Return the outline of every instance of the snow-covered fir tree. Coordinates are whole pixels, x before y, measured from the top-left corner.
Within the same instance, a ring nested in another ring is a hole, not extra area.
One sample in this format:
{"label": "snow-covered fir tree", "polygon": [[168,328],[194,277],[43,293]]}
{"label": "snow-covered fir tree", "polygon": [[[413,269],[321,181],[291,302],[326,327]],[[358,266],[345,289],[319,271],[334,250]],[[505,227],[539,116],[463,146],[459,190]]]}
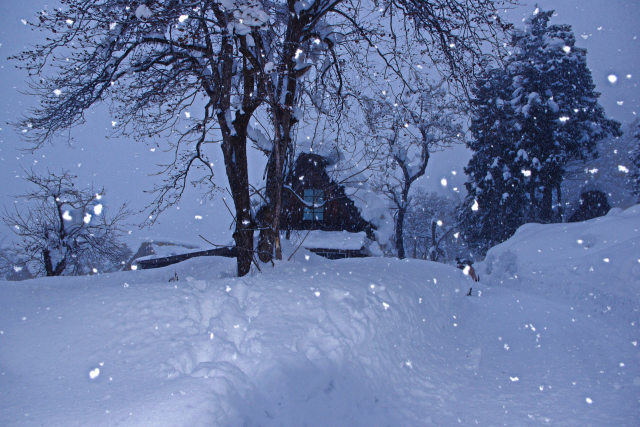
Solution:
{"label": "snow-covered fir tree", "polygon": [[635,170],[631,178],[634,192],[638,199],[638,202],[640,202],[640,121],[638,121],[635,130],[634,137],[636,141],[636,145],[634,150],[632,154],[632,159]]}
{"label": "snow-covered fir tree", "polygon": [[466,237],[478,247],[484,249],[509,237],[518,226],[526,222],[551,222],[560,218],[559,212],[554,210],[554,192],[556,205],[560,206],[562,196],[560,188],[567,163],[572,160],[589,158],[595,154],[594,149],[598,141],[609,135],[620,135],[619,124],[606,118],[586,62],[586,50],[575,46],[575,38],[569,25],[548,25],[553,12],[536,9],[531,17],[526,20],[525,28],[514,33],[511,43],[512,53],[504,59],[504,67],[488,70],[478,81],[474,95],[475,110],[471,129],[474,140],[468,145],[475,153],[466,170],[470,180],[467,184],[469,195],[462,214]]}
{"label": "snow-covered fir tree", "polygon": [[518,219],[524,215],[524,204],[521,177],[515,169],[518,155],[513,142],[517,135],[513,108],[509,102],[509,78],[503,69],[490,69],[477,80],[473,93],[473,112],[470,128],[473,138],[466,144],[474,153],[465,171],[470,180],[465,184],[468,194],[460,214],[464,238],[472,247],[484,252],[495,242],[503,241],[512,234],[520,223]]}
{"label": "snow-covered fir tree", "polygon": [[537,10],[527,21],[524,31],[516,32],[512,40],[513,54],[507,58],[506,67],[511,83],[511,100],[516,120],[516,128],[520,130],[515,145],[522,158],[522,174],[525,178],[530,207],[527,217],[529,221],[548,222],[554,220],[553,203],[553,192],[556,191],[556,201],[561,201],[560,187],[566,164],[572,159],[584,159],[592,156],[597,142],[610,134],[620,134],[619,124],[606,118],[603,109],[598,103],[598,97],[586,59],[586,50],[575,46],[575,37],[569,25],[548,25],[553,12]]}

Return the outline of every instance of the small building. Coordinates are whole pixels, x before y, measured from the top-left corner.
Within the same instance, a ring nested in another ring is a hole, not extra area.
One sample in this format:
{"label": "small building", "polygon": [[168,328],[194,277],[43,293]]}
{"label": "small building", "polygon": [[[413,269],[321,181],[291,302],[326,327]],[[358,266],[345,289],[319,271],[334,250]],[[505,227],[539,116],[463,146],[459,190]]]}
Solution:
{"label": "small building", "polygon": [[235,257],[235,249],[231,246],[224,246],[219,248],[204,250],[194,245],[164,241],[144,241],[137,251],[132,257],[125,267],[125,270],[146,269],[158,268],[174,264],[194,257],[207,256],[212,256]]}
{"label": "small building", "polygon": [[326,170],[330,163],[327,158],[313,153],[304,153],[299,155],[285,187],[282,198],[283,208],[280,221],[282,230],[313,230],[304,241],[303,246],[313,252],[330,259],[370,256],[369,248],[371,241],[375,240],[373,235],[375,227],[363,218],[355,204],[346,194],[343,186],[332,180]]}
{"label": "small building", "polygon": [[302,153],[297,159],[282,196],[283,212],[280,222],[282,230],[313,230],[359,232],[365,232],[369,238],[373,238],[373,225],[363,219],[353,201],[346,195],[344,187],[332,180],[326,170],[329,163],[326,158],[316,154],[308,153]]}

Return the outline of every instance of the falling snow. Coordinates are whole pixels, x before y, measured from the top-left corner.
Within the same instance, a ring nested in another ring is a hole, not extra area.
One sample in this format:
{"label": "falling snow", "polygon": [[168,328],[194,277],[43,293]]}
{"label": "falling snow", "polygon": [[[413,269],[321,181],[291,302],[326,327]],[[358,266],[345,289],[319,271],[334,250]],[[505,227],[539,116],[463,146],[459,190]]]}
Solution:
{"label": "falling snow", "polygon": [[[196,259],[158,269],[104,274],[101,265],[89,269],[96,275],[0,283],[0,425],[443,425],[635,425],[640,417],[637,395],[640,384],[638,360],[638,294],[635,286],[640,269],[637,206],[624,211],[613,202],[614,209],[606,216],[582,224],[528,224],[473,265],[482,281],[473,283],[468,272],[443,263],[380,257],[328,261],[283,239],[285,261],[255,265],[246,277],[236,278],[233,261],[216,256]],[[143,147],[113,134],[128,130],[130,117],[97,109],[86,117],[99,125],[68,136],[74,147],[68,152],[57,146],[36,155],[15,154],[6,128],[0,155],[8,204],[13,210],[15,182],[25,168],[70,167],[81,176],[81,185],[107,185],[109,203],[132,199],[135,211],[146,202],[151,165],[164,164],[162,140]],[[576,30],[576,47],[555,43],[553,53],[564,59],[585,47],[608,115],[630,121],[638,112],[636,66],[621,60],[638,57],[629,41],[610,42],[618,27],[603,16],[592,22],[592,1],[575,10],[559,3],[552,23],[570,22]],[[128,236],[134,244],[158,238],[200,242],[198,232],[222,245],[233,244],[232,216],[219,201],[187,197],[164,217],[148,216],[159,226],[141,231],[131,225]],[[469,156],[463,146],[435,154],[422,185],[465,201],[463,164]],[[125,7],[127,20],[109,16],[95,29],[108,43],[131,25],[151,26],[159,2],[139,2]],[[591,189],[603,173],[628,181],[636,170],[625,148],[618,147],[616,160],[605,165],[594,160],[581,163],[580,189]],[[18,2],[5,11],[3,49],[5,59],[35,40]],[[5,63],[5,123],[32,101],[16,95],[25,91]],[[194,3],[165,18],[167,31],[177,32],[200,25],[201,7]],[[61,218],[80,226],[102,219],[104,205],[95,201],[81,209],[65,205]],[[302,66],[325,48],[325,34],[312,36],[293,56]],[[70,89],[53,83],[41,86],[47,102],[67,102]],[[212,143],[202,165],[215,165],[216,181],[224,176],[218,147]],[[553,110],[553,118],[570,128],[582,114],[580,109]],[[56,24],[60,31],[75,31],[83,24],[79,16],[63,13]],[[182,110],[171,113],[180,126],[196,126],[199,114]],[[242,17],[242,1],[221,0],[222,7]],[[438,234],[448,231],[455,218],[437,219]],[[523,161],[521,173],[533,182],[535,167]],[[26,123],[15,137],[34,135],[34,126]],[[277,69],[272,56],[261,65],[267,74]],[[308,10],[313,1],[296,1],[296,11]],[[10,44],[7,40],[17,27],[23,38]],[[29,268],[8,264],[8,272],[25,273]],[[525,4],[526,14],[541,12],[533,3]],[[327,136],[320,134],[312,143],[314,152]],[[106,77],[107,90],[124,87]],[[384,86],[383,96],[395,94],[391,85]],[[401,120],[402,131],[418,130]],[[462,242],[464,235],[457,231],[449,234]],[[503,16],[519,21],[518,11]],[[636,35],[624,33],[624,40],[637,40]],[[480,210],[474,199],[470,209]],[[41,14],[53,13],[50,5]]]}

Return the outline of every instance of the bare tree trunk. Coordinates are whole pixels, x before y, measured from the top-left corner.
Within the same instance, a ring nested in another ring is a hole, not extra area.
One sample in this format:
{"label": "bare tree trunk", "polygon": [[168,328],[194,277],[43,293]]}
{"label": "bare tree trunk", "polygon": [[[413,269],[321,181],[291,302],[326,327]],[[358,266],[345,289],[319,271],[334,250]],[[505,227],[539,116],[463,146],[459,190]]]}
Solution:
{"label": "bare tree trunk", "polygon": [[563,208],[562,199],[561,184],[560,182],[556,185],[557,205],[558,206],[557,213],[557,222],[562,222],[563,220],[564,206]]}
{"label": "bare tree trunk", "polygon": [[543,223],[547,223],[551,222],[553,214],[552,207],[552,192],[553,188],[549,185],[545,185],[542,198],[540,209],[540,219]]}
{"label": "bare tree trunk", "polygon": [[397,250],[399,260],[405,258],[405,254],[403,238],[403,233],[404,219],[406,211],[406,206],[398,207],[398,212],[396,220],[395,233],[396,250]]}
{"label": "bare tree trunk", "polygon": [[407,209],[407,201],[410,183],[407,185],[405,184],[402,189],[400,203],[397,203],[398,212],[396,217],[395,230],[395,238],[396,248],[398,255],[399,259],[405,259],[404,240],[403,235],[404,225],[404,221]]}
{"label": "bare tree trunk", "polygon": [[244,276],[249,272],[253,255],[253,222],[251,217],[246,145],[246,131],[250,113],[237,111],[235,118],[232,123],[228,123],[227,115],[230,111],[230,91],[233,68],[233,46],[230,39],[226,38],[223,42],[222,54],[223,58],[221,70],[223,85],[222,89],[223,93],[222,109],[218,112],[218,120],[222,133],[223,141],[221,146],[227,175],[235,210],[236,227],[233,236],[236,245],[237,271],[238,276]]}
{"label": "bare tree trunk", "polygon": [[431,261],[437,261],[437,254],[438,248],[437,243],[436,232],[437,222],[432,219],[431,226],[431,245],[429,253],[430,255],[429,257]]}
{"label": "bare tree trunk", "polygon": [[[268,262],[272,260],[275,251],[275,259],[282,260],[282,253],[279,234],[280,228],[280,219],[282,207],[282,191],[284,175],[283,164],[283,157],[289,146],[289,142],[287,137],[289,126],[283,126],[282,133],[276,130],[276,136],[273,145],[273,150],[269,159],[267,170],[266,197],[268,205],[263,208],[263,214],[261,220],[261,227],[259,239],[258,253],[259,257],[262,262]],[[281,123],[285,123],[282,112],[279,108],[275,108],[274,115],[274,126],[280,127]]]}
{"label": "bare tree trunk", "polygon": [[272,114],[275,138],[273,144],[273,150],[269,159],[267,170],[266,199],[269,206],[263,211],[262,221],[259,239],[258,254],[262,262],[269,262],[273,257],[275,251],[275,259],[282,260],[282,254],[280,235],[280,220],[282,208],[282,193],[285,171],[285,161],[291,149],[292,142],[291,131],[296,121],[292,114],[294,105],[300,71],[296,69],[296,63],[294,58],[300,44],[306,23],[310,19],[306,14],[304,20],[298,19],[291,8],[292,15],[287,25],[283,51],[278,68],[279,79],[276,87],[269,83],[270,90]]}
{"label": "bare tree trunk", "polygon": [[[253,255],[253,232],[254,223],[251,216],[249,189],[249,183],[247,165],[246,134],[242,132],[224,139],[222,149],[224,157],[226,170],[236,213],[236,226],[233,236],[236,245],[237,269],[238,276],[243,276],[249,272]],[[236,130],[242,130],[242,126],[235,126]]]}
{"label": "bare tree trunk", "polygon": [[[247,63],[247,58],[243,58],[243,66],[244,90],[241,109],[236,111],[232,123],[229,125],[227,115],[231,110],[231,89],[234,65],[233,44],[230,37],[226,37],[222,40],[223,46],[221,53],[222,98],[220,102],[221,108],[217,115],[223,139],[222,148],[227,175],[235,209],[236,228],[233,234],[236,250],[238,276],[245,276],[250,270],[254,252],[254,244],[253,240],[255,223],[252,217],[250,200],[247,155],[247,130],[251,116],[259,104],[252,95],[254,90],[261,91],[260,83],[256,81],[255,76],[251,68]],[[240,44],[246,51],[246,43],[243,39]],[[258,88],[254,87],[258,83]]]}
{"label": "bare tree trunk", "polygon": [[51,259],[50,252],[48,249],[44,249],[42,254],[43,256],[43,260],[45,268],[46,276],[54,276],[53,272],[53,268]]}
{"label": "bare tree trunk", "polygon": [[64,258],[58,263],[54,269],[53,264],[51,257],[50,251],[48,249],[44,249],[42,253],[45,269],[45,273],[47,277],[60,276],[66,268],[66,259]]}

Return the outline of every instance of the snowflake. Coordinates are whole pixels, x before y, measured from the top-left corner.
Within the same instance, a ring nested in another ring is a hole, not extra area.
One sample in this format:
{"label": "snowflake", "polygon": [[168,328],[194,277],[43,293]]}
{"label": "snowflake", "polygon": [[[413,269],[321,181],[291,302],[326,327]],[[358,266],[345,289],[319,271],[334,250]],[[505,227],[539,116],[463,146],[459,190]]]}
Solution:
{"label": "snowflake", "polygon": [[89,378],[92,380],[94,380],[99,377],[100,373],[100,368],[96,367],[89,372]]}

